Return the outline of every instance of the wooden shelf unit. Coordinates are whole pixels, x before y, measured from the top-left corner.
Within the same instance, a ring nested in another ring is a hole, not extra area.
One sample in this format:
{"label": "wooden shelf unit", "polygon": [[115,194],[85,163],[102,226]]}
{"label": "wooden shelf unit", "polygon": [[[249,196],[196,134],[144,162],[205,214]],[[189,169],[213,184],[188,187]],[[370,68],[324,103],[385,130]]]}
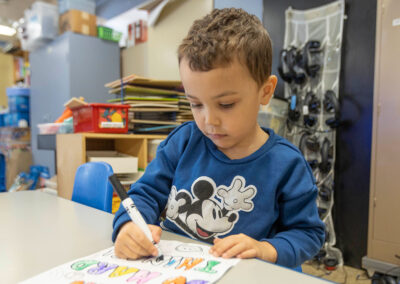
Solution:
{"label": "wooden shelf unit", "polygon": [[138,157],[138,167],[145,169],[148,163],[148,141],[156,139],[165,139],[167,135],[150,135],[128,134],[113,134],[91,133],[75,133],[73,134],[58,134],[56,138],[57,172],[58,195],[67,199],[71,199],[72,195],[74,180],[76,171],[79,166],[87,162],[86,151],[95,150],[112,150]]}

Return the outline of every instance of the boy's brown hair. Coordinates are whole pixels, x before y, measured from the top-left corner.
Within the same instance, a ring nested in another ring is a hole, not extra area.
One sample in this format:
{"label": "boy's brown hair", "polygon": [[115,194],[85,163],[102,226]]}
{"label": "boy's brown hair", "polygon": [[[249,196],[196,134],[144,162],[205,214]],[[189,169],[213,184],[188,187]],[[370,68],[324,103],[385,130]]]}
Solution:
{"label": "boy's brown hair", "polygon": [[184,39],[178,49],[179,64],[183,58],[187,58],[190,69],[194,71],[208,71],[217,67],[223,67],[229,65],[236,57],[241,63],[246,65],[251,75],[260,87],[271,74],[272,52],[271,41],[267,31],[257,17],[249,14],[242,9],[228,8],[223,9],[215,9],[203,18],[195,21]]}

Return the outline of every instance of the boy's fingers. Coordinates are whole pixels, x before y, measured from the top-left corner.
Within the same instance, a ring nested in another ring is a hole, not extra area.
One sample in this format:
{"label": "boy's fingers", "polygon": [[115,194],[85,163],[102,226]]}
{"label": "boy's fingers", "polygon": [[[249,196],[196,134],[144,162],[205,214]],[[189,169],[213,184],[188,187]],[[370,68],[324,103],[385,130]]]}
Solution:
{"label": "boy's fingers", "polygon": [[215,243],[213,244],[216,244],[222,240],[218,238],[215,238],[213,242]]}
{"label": "boy's fingers", "polygon": [[162,229],[158,226],[153,225],[149,225],[153,238],[156,243],[159,243],[160,239],[161,239]]}
{"label": "boy's fingers", "polygon": [[216,256],[220,256],[233,246],[236,244],[234,238],[227,237],[223,239],[221,239],[215,244],[214,245],[211,249],[213,255]]}
{"label": "boy's fingers", "polygon": [[128,234],[132,241],[139,247],[145,251],[144,255],[143,253],[140,255],[147,256],[153,254],[155,250],[155,246],[152,243],[146,236],[142,230],[135,224],[132,223],[132,226],[128,232]]}
{"label": "boy's fingers", "polygon": [[124,243],[126,246],[133,254],[129,254],[131,255],[135,254],[139,256],[147,256],[151,254],[137,242],[129,236]]}
{"label": "boy's fingers", "polygon": [[243,252],[236,256],[239,258],[244,259],[248,258],[252,258],[256,257],[256,250],[254,249],[251,249],[247,250]]}
{"label": "boy's fingers", "polygon": [[236,256],[244,251],[245,251],[245,246],[241,243],[236,243],[233,245],[228,249],[224,252],[223,252],[221,256],[224,258],[227,258],[236,257]]}
{"label": "boy's fingers", "polygon": [[125,243],[124,245],[123,243],[123,252],[125,256],[124,258],[127,259],[136,259],[140,257],[140,256],[137,250],[135,250],[129,245]]}

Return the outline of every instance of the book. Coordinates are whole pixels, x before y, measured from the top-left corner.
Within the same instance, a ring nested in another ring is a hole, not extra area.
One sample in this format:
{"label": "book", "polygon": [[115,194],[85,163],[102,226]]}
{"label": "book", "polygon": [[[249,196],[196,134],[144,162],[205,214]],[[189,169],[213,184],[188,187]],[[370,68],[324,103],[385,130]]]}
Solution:
{"label": "book", "polygon": [[135,112],[175,112],[179,111],[179,108],[154,108],[148,107],[150,108],[129,108],[129,110],[131,110]]}
{"label": "book", "polygon": [[121,86],[121,80],[123,85],[127,84],[136,85],[146,86],[153,87],[161,87],[172,88],[181,87],[182,85],[181,81],[173,80],[160,80],[143,77],[135,74],[131,74],[120,79],[110,82],[106,84],[105,85],[106,88],[116,88]]}
{"label": "book", "polygon": [[[122,87],[122,90],[123,88],[125,94],[136,94],[144,96],[147,95],[168,96],[170,96],[185,97],[185,93],[183,92],[171,90],[167,90],[163,89],[146,87],[133,85],[126,85]],[[109,89],[109,93],[114,94],[119,94],[121,90],[121,86],[117,88],[114,88],[110,90]]]}

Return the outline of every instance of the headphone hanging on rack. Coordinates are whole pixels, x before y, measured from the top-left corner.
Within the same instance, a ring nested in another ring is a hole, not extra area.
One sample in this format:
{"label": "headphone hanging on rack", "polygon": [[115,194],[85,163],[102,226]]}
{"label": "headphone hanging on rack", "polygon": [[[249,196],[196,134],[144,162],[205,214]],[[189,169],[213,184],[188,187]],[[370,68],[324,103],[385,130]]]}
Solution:
{"label": "headphone hanging on rack", "polygon": [[305,158],[312,169],[313,170],[317,168],[319,164],[317,159],[309,159],[309,154],[308,156],[307,150],[317,153],[320,151],[320,146],[318,140],[318,138],[314,136],[309,132],[304,132],[301,137],[299,143],[299,148]]}
{"label": "headphone hanging on rack", "polygon": [[292,95],[290,99],[288,111],[288,117],[290,121],[296,122],[298,121],[301,115],[300,106],[299,96],[297,95],[297,91],[295,91]]}
{"label": "headphone hanging on rack", "polygon": [[329,202],[331,200],[332,190],[324,184],[319,187],[318,195],[320,199],[321,200],[325,202]]}
{"label": "headphone hanging on rack", "polygon": [[322,143],[321,149],[320,154],[321,152],[321,161],[319,164],[319,169],[321,173],[328,174],[332,167],[333,149],[333,147],[330,141],[325,137]]}
{"label": "headphone hanging on rack", "polygon": [[316,77],[321,68],[321,56],[322,52],[321,45],[320,41],[316,40],[309,40],[304,46],[300,55],[299,54],[300,59],[299,61],[301,66],[306,72],[309,77],[314,78]]}
{"label": "headphone hanging on rack", "polygon": [[308,149],[313,152],[319,152],[320,148],[320,146],[317,137],[308,132],[304,132],[300,139],[299,144],[299,148],[305,157],[306,155],[306,149]]}
{"label": "headphone hanging on rack", "polygon": [[290,84],[292,82],[296,84],[301,85],[306,81],[306,74],[304,70],[299,65],[299,60],[302,58],[298,56],[300,54],[296,47],[293,46],[288,49],[282,49],[280,52],[280,59],[278,68],[278,72],[281,78],[286,82]]}
{"label": "headphone hanging on rack", "polygon": [[306,94],[303,104],[303,113],[304,125],[307,127],[311,127],[315,126],[318,121],[317,114],[321,113],[320,112],[320,102],[317,98],[314,92],[310,91]]}
{"label": "headphone hanging on rack", "polygon": [[327,90],[324,96],[324,97],[323,103],[325,111],[330,114],[334,114],[334,117],[328,118],[325,122],[329,127],[334,128],[338,127],[340,124],[340,119],[339,121],[340,113],[340,107],[338,99],[335,93],[331,90]]}

